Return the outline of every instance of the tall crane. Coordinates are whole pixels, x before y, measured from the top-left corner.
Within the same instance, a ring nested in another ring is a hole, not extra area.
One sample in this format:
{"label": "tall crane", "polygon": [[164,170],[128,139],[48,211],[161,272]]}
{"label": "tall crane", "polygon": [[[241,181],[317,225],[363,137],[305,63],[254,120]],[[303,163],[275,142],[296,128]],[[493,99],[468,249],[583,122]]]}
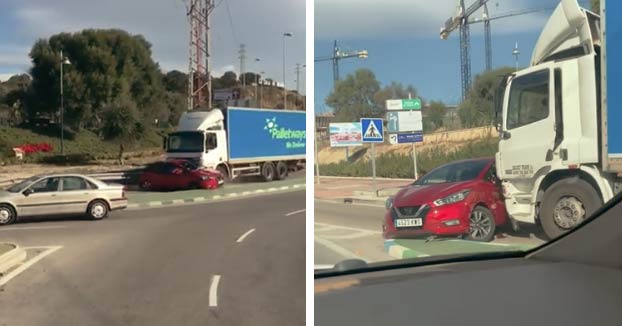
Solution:
{"label": "tall crane", "polygon": [[358,58],[363,59],[368,57],[368,51],[366,50],[347,52],[342,51],[339,49],[337,41],[335,39],[334,44],[333,52],[332,56],[328,57],[315,58],[314,62],[332,61],[333,65],[333,73],[334,85],[340,79],[339,72],[339,61],[343,59],[350,58]]}
{"label": "tall crane", "polygon": [[460,0],[458,9],[455,15],[449,18],[441,28],[440,35],[441,39],[447,39],[450,33],[459,27],[460,37],[460,57],[461,75],[462,99],[464,100],[470,87],[471,79],[470,46],[470,33],[468,21],[470,16],[486,4],[489,0],[478,0],[468,7],[465,7],[465,3],[464,0]]}
{"label": "tall crane", "polygon": [[[540,8],[519,10],[505,13],[490,17],[487,4],[488,0],[478,0],[469,7],[465,9],[464,4],[464,0],[460,0],[457,13],[445,22],[441,28],[440,35],[441,39],[447,39],[450,33],[459,27],[460,31],[461,71],[462,99],[464,100],[470,88],[471,80],[470,41],[470,34],[469,25],[476,23],[484,23],[485,37],[485,67],[486,71],[491,70],[492,68],[491,21],[499,19],[555,9],[554,7],[550,8]],[[482,7],[483,11],[482,19],[470,17]]]}

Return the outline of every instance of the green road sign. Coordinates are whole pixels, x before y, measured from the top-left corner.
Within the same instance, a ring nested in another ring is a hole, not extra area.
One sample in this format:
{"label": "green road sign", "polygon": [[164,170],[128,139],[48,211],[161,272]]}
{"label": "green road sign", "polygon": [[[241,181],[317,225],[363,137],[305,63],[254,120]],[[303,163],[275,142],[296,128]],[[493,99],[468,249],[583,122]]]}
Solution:
{"label": "green road sign", "polygon": [[421,101],[419,98],[415,98],[413,99],[402,99],[402,108],[405,110],[421,110]]}

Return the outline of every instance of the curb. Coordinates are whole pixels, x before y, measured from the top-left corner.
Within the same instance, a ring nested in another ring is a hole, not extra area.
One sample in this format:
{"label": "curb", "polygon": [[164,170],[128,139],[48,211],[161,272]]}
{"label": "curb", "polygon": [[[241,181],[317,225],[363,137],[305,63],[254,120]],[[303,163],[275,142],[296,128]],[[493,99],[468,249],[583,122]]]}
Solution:
{"label": "curb", "polygon": [[306,187],[306,184],[296,184],[289,186],[273,187],[265,189],[259,189],[251,191],[246,191],[235,193],[230,193],[222,195],[217,195],[206,197],[200,197],[181,199],[176,199],[160,201],[153,201],[137,204],[128,204],[126,210],[133,210],[142,209],[165,206],[186,204],[191,203],[197,203],[219,201],[234,198],[246,197],[259,194],[278,192],[300,189]]}
{"label": "curb", "polygon": [[383,197],[361,196],[350,196],[352,197],[347,197],[343,198],[343,202],[346,203],[371,203],[378,204],[384,206],[388,197]]}
{"label": "curb", "polygon": [[427,257],[430,255],[426,254],[417,252],[409,248],[396,244],[395,245],[395,240],[385,240],[384,245],[385,251],[392,257],[396,259],[415,258],[423,257]]}
{"label": "curb", "polygon": [[[322,178],[329,179],[341,179],[362,180],[368,180],[370,181],[374,179],[371,177],[357,177],[337,176],[324,176],[320,175],[319,178],[322,179]],[[410,179],[406,178],[392,178],[376,177],[376,180],[384,180],[388,181],[392,180],[399,181],[409,181],[413,182],[415,180],[411,178]],[[317,175],[314,175],[314,178],[317,179]]]}
{"label": "curb", "polygon": [[26,260],[27,255],[24,249],[15,244],[9,244],[14,246],[14,248],[5,253],[0,256],[0,277],[9,270],[22,263]]}

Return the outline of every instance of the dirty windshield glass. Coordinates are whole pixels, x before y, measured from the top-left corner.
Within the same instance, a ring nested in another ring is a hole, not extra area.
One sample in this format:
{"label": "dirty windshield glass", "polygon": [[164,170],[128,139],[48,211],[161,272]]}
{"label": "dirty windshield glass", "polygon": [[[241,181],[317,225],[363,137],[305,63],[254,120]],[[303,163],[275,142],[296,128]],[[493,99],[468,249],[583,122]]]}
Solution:
{"label": "dirty windshield glass", "polygon": [[190,132],[188,133],[179,133],[171,135],[168,140],[168,146],[167,151],[172,152],[202,152],[204,144],[204,136],[202,133]]}
{"label": "dirty windshield glass", "polygon": [[347,270],[354,260],[369,264],[390,261],[401,265],[401,260],[487,253],[523,251],[543,244],[579,226],[622,189],[622,145],[618,115],[610,109],[620,87],[605,89],[600,77],[618,78],[619,60],[606,61],[609,73],[605,76],[601,62],[618,48],[607,46],[606,29],[600,20],[600,1],[550,1],[540,6],[533,2],[439,1],[433,13],[425,0],[368,2],[352,7],[343,0],[315,2],[315,170],[314,258],[316,270]]}

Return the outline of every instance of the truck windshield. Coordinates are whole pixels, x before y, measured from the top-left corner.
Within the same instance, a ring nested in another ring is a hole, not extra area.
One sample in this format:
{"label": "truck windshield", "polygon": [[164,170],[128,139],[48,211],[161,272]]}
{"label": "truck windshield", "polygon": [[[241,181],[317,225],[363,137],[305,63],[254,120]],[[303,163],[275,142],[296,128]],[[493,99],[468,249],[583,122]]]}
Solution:
{"label": "truck windshield", "polygon": [[168,141],[167,152],[203,152],[204,148],[204,137],[203,133],[197,132],[180,132],[169,135]]}

